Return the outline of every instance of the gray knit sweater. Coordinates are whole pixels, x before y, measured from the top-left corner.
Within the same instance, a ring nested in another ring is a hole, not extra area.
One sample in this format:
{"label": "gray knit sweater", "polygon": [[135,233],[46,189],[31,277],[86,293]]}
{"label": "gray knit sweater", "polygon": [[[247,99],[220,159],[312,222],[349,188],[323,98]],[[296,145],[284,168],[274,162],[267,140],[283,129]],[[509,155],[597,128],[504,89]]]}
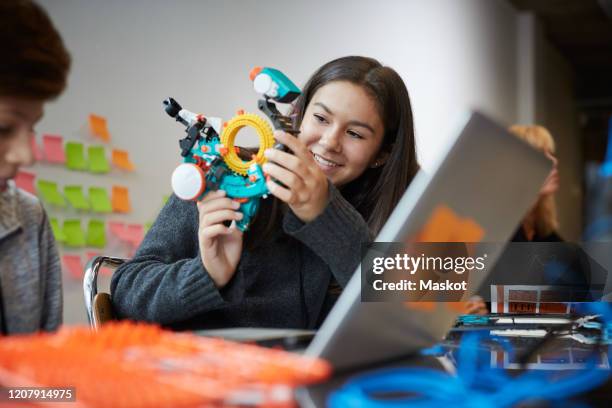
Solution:
{"label": "gray knit sweater", "polygon": [[25,333],[43,330],[48,331],[57,329],[62,320],[62,282],[60,262],[55,242],[46,213],[37,198],[17,188],[10,182],[8,186],[0,195],[0,288],[2,296],[2,317],[8,333]]}
{"label": "gray knit sweater", "polygon": [[333,277],[344,288],[360,261],[361,244],[370,239],[367,225],[361,216],[330,183],[330,201],[322,214],[310,223],[304,224],[289,210],[284,217],[282,231],[277,232],[269,245],[261,246],[252,251],[244,249],[235,274],[227,286],[218,291],[203,265],[200,257],[197,237],[198,215],[195,203],[182,201],[173,195],[161,212],[132,260],[118,269],[113,276],[111,285],[112,301],[118,317],[155,322],[174,329],[203,329],[227,327],[256,327],[317,328],[335,301],[335,296],[327,291]]}

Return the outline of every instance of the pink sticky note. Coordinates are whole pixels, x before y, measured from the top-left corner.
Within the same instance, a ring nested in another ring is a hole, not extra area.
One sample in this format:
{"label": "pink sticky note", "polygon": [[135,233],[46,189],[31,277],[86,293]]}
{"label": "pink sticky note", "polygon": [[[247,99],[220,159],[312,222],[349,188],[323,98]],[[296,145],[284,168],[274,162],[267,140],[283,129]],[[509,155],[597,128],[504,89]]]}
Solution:
{"label": "pink sticky note", "polygon": [[66,160],[65,155],[63,143],[63,137],[54,135],[43,135],[43,146],[44,156],[46,161],[52,163],[57,163],[64,164]]}
{"label": "pink sticky note", "polygon": [[36,191],[34,185],[34,183],[36,176],[35,174],[23,171],[18,171],[18,172],[14,180],[17,187],[23,190],[35,195]]}
{"label": "pink sticky note", "polygon": [[144,230],[143,225],[139,224],[131,224],[126,226],[126,233],[125,231],[126,240],[136,247],[138,247],[142,241],[144,237]]}
{"label": "pink sticky note", "polygon": [[109,221],[107,224],[110,232],[118,238],[122,240],[124,240],[125,239],[126,227],[124,223],[123,222],[119,222]]}
{"label": "pink sticky note", "polygon": [[32,134],[31,139],[31,145],[33,154],[36,161],[38,161],[42,160],[42,152],[39,146],[36,141],[34,134]]}
{"label": "pink sticky note", "polygon": [[83,277],[84,270],[81,259],[81,255],[63,255],[63,262],[64,266],[67,270],[70,276],[75,279],[82,279]]}

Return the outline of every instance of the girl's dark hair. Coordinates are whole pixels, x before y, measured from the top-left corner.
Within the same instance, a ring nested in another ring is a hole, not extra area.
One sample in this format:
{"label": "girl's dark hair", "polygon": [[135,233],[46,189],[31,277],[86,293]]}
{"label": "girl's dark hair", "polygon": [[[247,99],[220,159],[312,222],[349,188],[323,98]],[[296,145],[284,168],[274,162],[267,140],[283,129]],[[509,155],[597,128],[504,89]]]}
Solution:
{"label": "girl's dark hair", "polygon": [[55,98],[64,90],[71,60],[60,35],[54,26],[46,12],[37,4],[28,0],[1,0],[0,5],[0,57],[2,61],[0,65],[0,95],[4,95],[46,100]]}
{"label": "girl's dark hair", "polygon": [[[356,209],[363,217],[373,234],[377,234],[386,221],[419,168],[416,155],[413,119],[409,94],[401,77],[392,69],[383,65],[375,59],[358,56],[348,56],[328,62],[315,72],[303,88],[302,93],[296,101],[292,112],[298,125],[302,122],[306,109],[316,91],[330,82],[347,81],[360,86],[368,92],[375,102],[384,127],[384,134],[381,150],[388,153],[387,159],[381,167],[369,168],[359,177],[341,188],[341,193]],[[272,224],[279,221],[278,203],[268,203],[271,207],[267,224],[266,232],[272,230]],[[261,222],[262,215],[255,223]]]}

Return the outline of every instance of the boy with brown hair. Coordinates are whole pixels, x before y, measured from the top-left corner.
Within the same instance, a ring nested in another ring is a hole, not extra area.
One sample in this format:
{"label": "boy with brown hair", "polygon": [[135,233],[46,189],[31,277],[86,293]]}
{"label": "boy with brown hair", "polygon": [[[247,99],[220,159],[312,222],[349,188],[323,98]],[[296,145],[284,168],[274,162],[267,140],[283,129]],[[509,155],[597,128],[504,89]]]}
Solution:
{"label": "boy with brown hair", "polygon": [[12,181],[20,166],[33,164],[32,142],[34,125],[42,118],[44,103],[59,96],[65,87],[67,75],[70,65],[70,57],[58,32],[46,13],[41,7],[29,0],[2,0],[0,4],[0,328],[3,334],[35,332],[41,330],[49,331],[57,329],[62,320],[62,290],[60,262],[55,242],[46,213],[37,198],[15,187]]}

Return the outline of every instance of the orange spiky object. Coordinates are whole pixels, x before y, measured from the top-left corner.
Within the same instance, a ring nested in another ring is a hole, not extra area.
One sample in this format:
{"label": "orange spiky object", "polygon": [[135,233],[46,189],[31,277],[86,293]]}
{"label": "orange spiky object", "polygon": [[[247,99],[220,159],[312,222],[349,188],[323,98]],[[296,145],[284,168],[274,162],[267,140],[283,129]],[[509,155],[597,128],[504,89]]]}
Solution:
{"label": "orange spiky object", "polygon": [[0,383],[9,387],[75,387],[76,401],[65,406],[106,407],[136,407],[140,408],[159,407],[238,406],[294,407],[293,392],[294,387],[324,380],[331,374],[331,368],[325,361],[308,358],[280,350],[198,336],[194,334],[169,332],[153,325],[127,322],[105,324],[97,333],[85,327],[67,327],[54,334],[40,334],[0,338]]}

